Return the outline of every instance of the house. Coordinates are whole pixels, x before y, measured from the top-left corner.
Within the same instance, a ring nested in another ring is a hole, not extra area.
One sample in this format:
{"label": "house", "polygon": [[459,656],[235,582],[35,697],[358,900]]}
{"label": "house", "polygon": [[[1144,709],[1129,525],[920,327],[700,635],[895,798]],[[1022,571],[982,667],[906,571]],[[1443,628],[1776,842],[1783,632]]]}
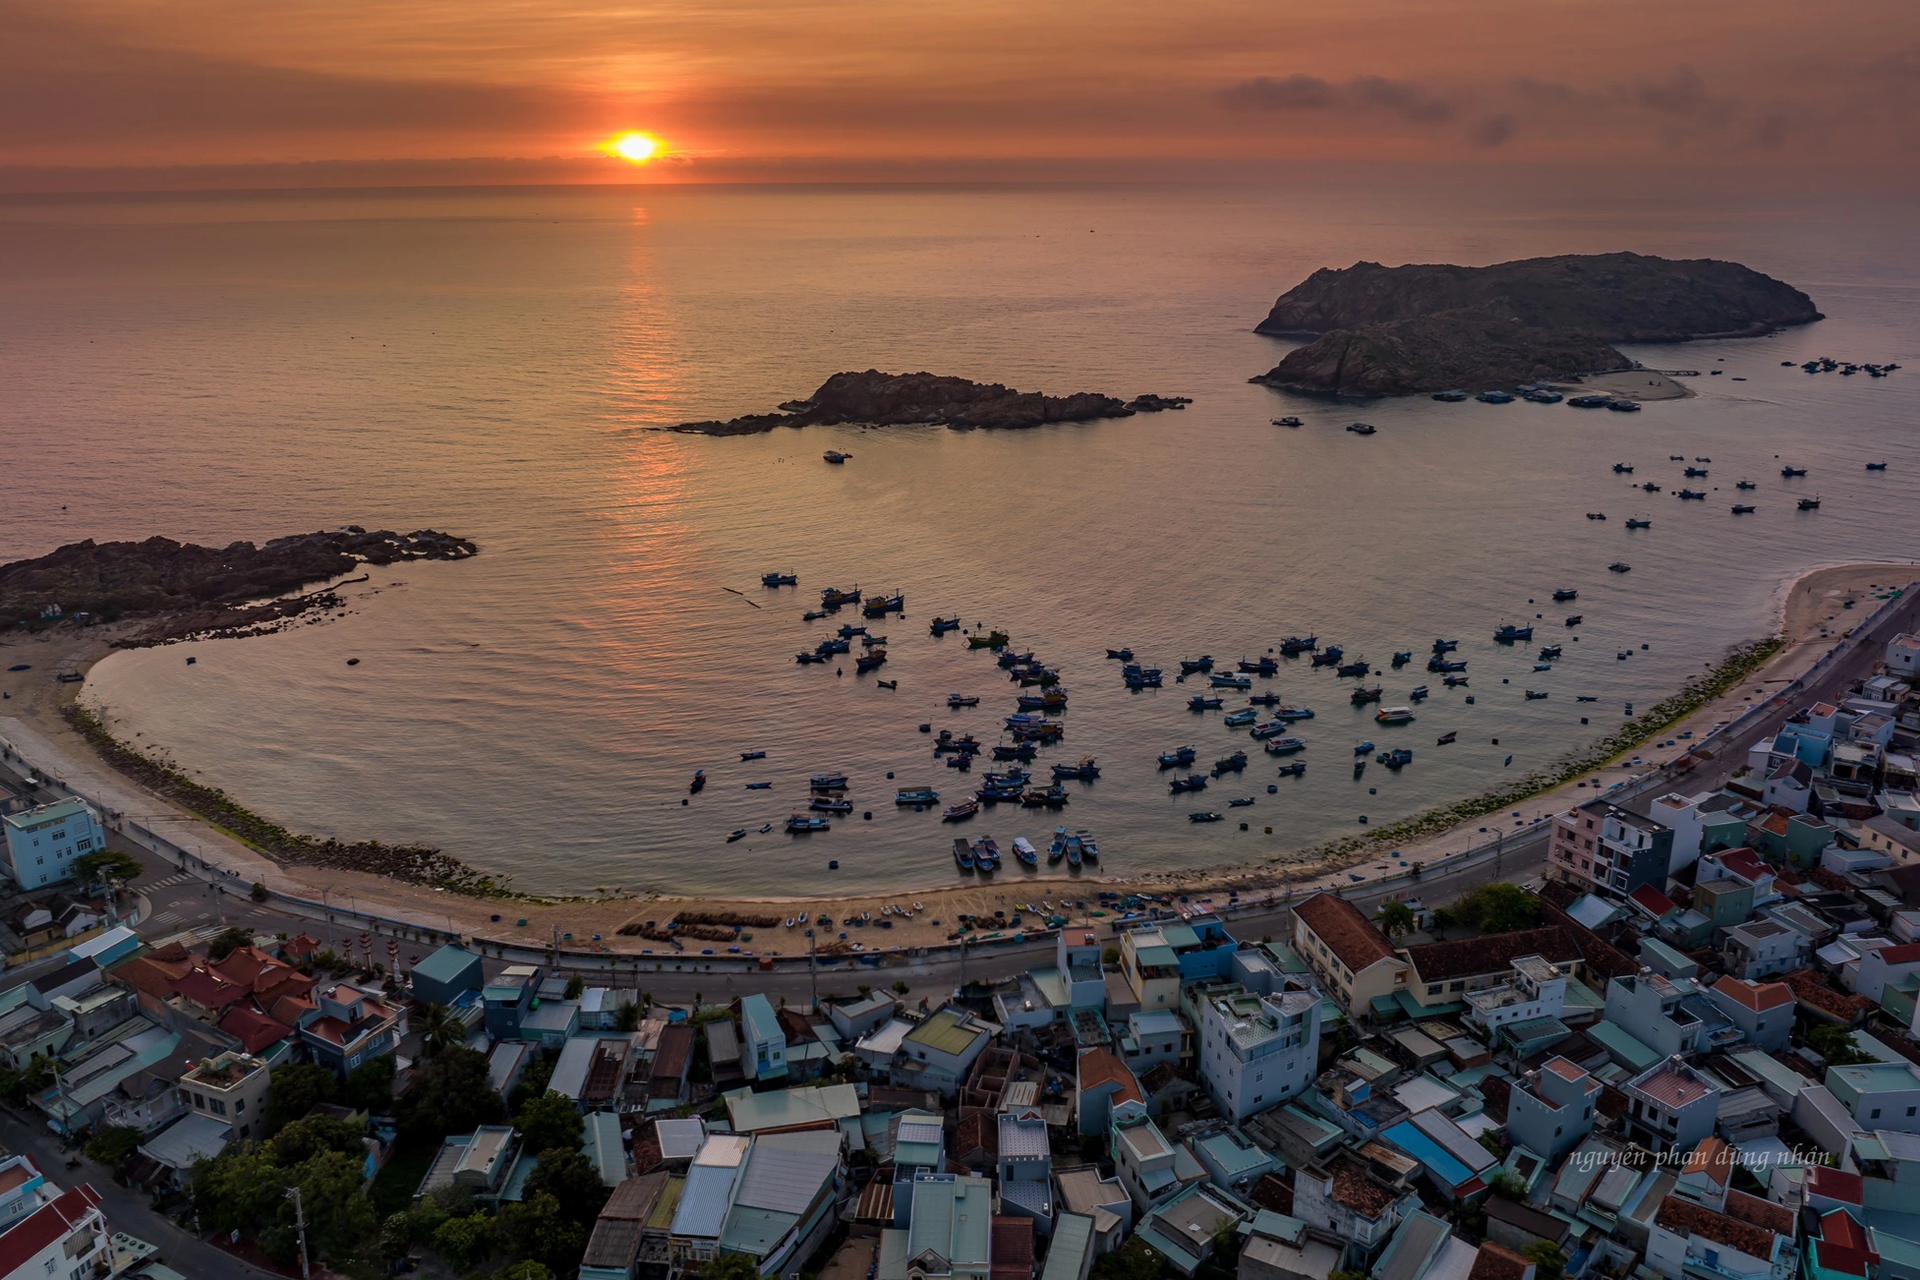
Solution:
{"label": "house", "polygon": [[[1703,821],[1702,804],[1711,793],[1688,797],[1673,792],[1652,799],[1649,805],[1649,817],[1673,832],[1667,871],[1667,879],[1675,879],[1696,863],[1701,852],[1705,825]],[[1657,891],[1665,886],[1650,885]]]}
{"label": "house", "polygon": [[1190,1277],[1212,1257],[1219,1239],[1236,1231],[1241,1223],[1253,1217],[1253,1207],[1216,1187],[1196,1183],[1155,1209],[1142,1220],[1137,1236],[1163,1258],[1180,1275]]}
{"label": "house", "polygon": [[50,1199],[0,1235],[0,1277],[39,1280],[49,1276],[69,1280],[107,1274],[114,1262],[108,1227],[99,1208],[100,1196],[84,1183]]}
{"label": "house", "polygon": [[209,1116],[232,1131],[232,1136],[241,1140],[265,1135],[263,1121],[271,1074],[268,1062],[245,1054],[228,1052],[201,1061],[180,1077],[178,1087],[181,1098],[196,1113]]}
{"label": "house", "polygon": [[1261,1209],[1255,1215],[1240,1253],[1238,1280],[1326,1280],[1339,1266],[1342,1250],[1309,1236],[1305,1223],[1296,1218]]}
{"label": "house", "polygon": [[1084,1136],[1106,1135],[1113,1128],[1133,1118],[1146,1116],[1146,1098],[1138,1080],[1124,1063],[1108,1049],[1090,1048],[1079,1052],[1076,1064],[1076,1098],[1077,1132]]}
{"label": "house", "polygon": [[988,1280],[991,1274],[992,1186],[987,1179],[941,1175],[918,1178],[913,1184],[909,1227],[881,1231],[875,1280]]}
{"label": "house", "polygon": [[317,996],[319,1016],[299,1029],[301,1042],[316,1061],[343,1077],[368,1061],[392,1052],[401,1035],[399,1011],[379,997],[345,983],[337,983]]}
{"label": "house", "polygon": [[1602,1086],[1588,1072],[1563,1057],[1556,1056],[1511,1086],[1507,1109],[1507,1129],[1513,1141],[1552,1163],[1583,1140],[1592,1130],[1596,1102]]}
{"label": "house", "polygon": [[1567,987],[1567,972],[1562,966],[1537,955],[1521,955],[1511,962],[1510,977],[1496,985],[1465,993],[1467,1022],[1496,1037],[1505,1028],[1542,1019],[1558,1019],[1563,1012]]}
{"label": "house", "polygon": [[1426,1176],[1446,1200],[1457,1202],[1471,1200],[1485,1193],[1498,1159],[1453,1121],[1435,1108],[1427,1108],[1384,1130],[1382,1140],[1419,1162]]}
{"label": "house", "polygon": [[504,1040],[494,1045],[488,1056],[489,1082],[492,1090],[506,1101],[535,1056],[536,1050],[528,1043],[515,1040]]}
{"label": "house", "polygon": [[76,902],[62,894],[55,894],[44,902],[27,904],[15,915],[14,928],[26,946],[32,948],[60,939],[73,937],[97,926],[105,916],[101,910],[84,903]]}
{"label": "house", "polygon": [[1772,920],[1757,920],[1735,925],[1727,930],[1722,953],[1728,972],[1735,977],[1755,979],[1768,977],[1798,969],[1803,962],[1804,939],[1798,932]]}
{"label": "house", "polygon": [[666,1190],[669,1179],[666,1173],[652,1173],[624,1179],[617,1186],[597,1217],[578,1271],[579,1280],[635,1280],[644,1228]]}
{"label": "house", "polygon": [[1828,1067],[1824,1081],[1827,1089],[1862,1130],[1920,1133],[1920,1069],[1903,1059],[1896,1062],[1878,1062]]}
{"label": "house", "polygon": [[648,1079],[648,1098],[653,1101],[674,1101],[685,1097],[689,1072],[695,1046],[695,1033],[692,1027],[684,1023],[669,1024],[660,1031]]}
{"label": "house", "polygon": [[831,1003],[826,1006],[827,1017],[844,1042],[857,1042],[874,1030],[892,1019],[899,1005],[891,996],[876,992],[850,1002]]}
{"label": "house", "polygon": [[[1713,879],[1730,878],[1753,889],[1753,907],[1758,908],[1776,900],[1781,896],[1776,887],[1774,873],[1751,847],[1737,847],[1703,854],[1700,863],[1699,880],[1703,882]],[[1755,815],[1756,819],[1764,817],[1764,813]]]}
{"label": "house", "polygon": [[1056,1223],[1040,1280],[1087,1280],[1095,1257],[1095,1234],[1093,1218],[1077,1213],[1062,1213]]}
{"label": "house", "polygon": [[1189,1148],[1215,1186],[1242,1196],[1262,1178],[1281,1167],[1272,1155],[1252,1142],[1238,1130],[1230,1128],[1216,1131],[1189,1141]]}
{"label": "house", "polygon": [[1464,1001],[1467,993],[1500,986],[1512,980],[1514,960],[1533,955],[1571,975],[1584,957],[1567,929],[1553,923],[1539,928],[1424,944],[1404,949],[1408,970],[1406,990],[1423,1009]]}
{"label": "house", "polygon": [[1454,1237],[1448,1223],[1423,1211],[1415,1211],[1404,1218],[1385,1251],[1373,1266],[1372,1274],[1382,1280],[1467,1280],[1473,1269],[1476,1256],[1474,1247]]}
{"label": "house", "polygon": [[[1752,917],[1755,901],[1753,885],[1732,877],[1716,875],[1713,879],[1703,879],[1695,884],[1693,911],[1704,917],[1705,927],[1702,935],[1709,935],[1738,925]],[[1690,938],[1685,945],[1695,945]]]}
{"label": "house", "polygon": [[1671,1195],[1655,1213],[1645,1258],[1646,1266],[1671,1280],[1684,1280],[1698,1272],[1744,1280],[1784,1280],[1793,1273],[1798,1253],[1793,1247],[1793,1214],[1784,1207],[1737,1191],[1729,1192],[1727,1213],[1718,1212]]}
{"label": "house", "polygon": [[0,817],[0,830],[4,831],[6,872],[23,891],[70,879],[73,859],[105,847],[105,834],[98,817],[91,807],[76,797],[71,797]]}
{"label": "house", "polygon": [[537,966],[515,965],[506,968],[482,988],[486,1031],[496,1040],[520,1037],[521,1023],[538,997],[541,971]]}
{"label": "house", "polygon": [[1787,1049],[1794,1020],[1794,998],[1790,988],[1779,982],[1756,982],[1724,975],[1707,992],[1707,997],[1742,1033],[1748,1042],[1763,1050],[1777,1051]]}
{"label": "house", "polygon": [[1226,1118],[1235,1123],[1255,1113],[1277,1105],[1305,1091],[1318,1073],[1321,996],[1309,990],[1289,991],[1274,997],[1255,995],[1236,986],[1218,989],[1201,1000],[1201,1075]]}
{"label": "house", "polygon": [[1690,979],[1668,979],[1651,972],[1613,978],[1607,986],[1605,1022],[1617,1030],[1630,1028],[1632,1037],[1662,1057],[1700,1052],[1738,1040],[1732,1023],[1705,999],[1698,985]]}
{"label": "house", "polygon": [[741,1134],[759,1134],[776,1132],[856,1130],[862,1109],[856,1087],[850,1084],[836,1084],[827,1086],[800,1086],[758,1093],[747,1087],[725,1094],[729,1120],[734,1131]]}
{"label": "house", "polygon": [[1407,988],[1409,967],[1394,951],[1380,930],[1353,905],[1332,893],[1319,893],[1294,906],[1294,949],[1321,981],[1323,988],[1350,1018],[1367,1016],[1375,999],[1392,998]]}
{"label": "house", "polygon": [[1795,813],[1806,813],[1811,797],[1814,776],[1812,768],[1803,760],[1791,759],[1781,762],[1770,771],[1764,784],[1762,795],[1763,803],[1776,810],[1782,809]]}
{"label": "house", "polygon": [[1035,1267],[1034,1220],[1026,1217],[994,1215],[991,1227],[990,1262],[992,1280],[1033,1280]]}
{"label": "house", "polygon": [[739,1003],[742,1043],[739,1062],[746,1079],[773,1082],[783,1079],[787,1073],[786,1059],[787,1039],[770,1001],[763,994],[756,993],[740,998]]}
{"label": "house", "polygon": [[1623,899],[1642,886],[1663,889],[1670,874],[1674,832],[1656,819],[1631,812],[1605,799],[1595,799],[1555,816],[1549,848],[1550,870],[1558,879],[1613,899]]}
{"label": "house", "polygon": [[[1142,1213],[1176,1193],[1184,1185],[1204,1177],[1204,1172],[1184,1149],[1175,1146],[1151,1120],[1142,1118],[1115,1126],[1112,1136],[1112,1152],[1117,1176],[1138,1211]],[[1182,1168],[1182,1156],[1186,1156],[1186,1168]]]}
{"label": "house", "polygon": [[499,1200],[519,1151],[519,1136],[511,1126],[483,1126],[472,1133],[446,1137],[413,1197],[417,1201],[444,1187],[463,1186],[479,1201],[494,1203]]}
{"label": "house", "polygon": [[1121,1058],[1136,1075],[1143,1075],[1162,1062],[1171,1062],[1177,1066],[1186,1063],[1191,1053],[1190,1041],[1192,1033],[1183,1017],[1172,1009],[1132,1013],[1114,1044]]}
{"label": "house", "polygon": [[541,997],[536,999],[519,1021],[519,1038],[538,1043],[544,1049],[559,1050],[580,1031],[580,1006],[578,1001]]}
{"label": "house", "polygon": [[1178,956],[1159,928],[1145,927],[1124,933],[1119,942],[1121,974],[1132,994],[1134,1006],[1141,1011],[1170,1010],[1178,1006],[1182,977]]}
{"label": "house", "polygon": [[1351,1151],[1342,1148],[1321,1165],[1304,1167],[1296,1171],[1294,1214],[1324,1239],[1349,1242],[1360,1258],[1371,1257],[1385,1245],[1402,1218],[1419,1207],[1419,1196],[1400,1179],[1388,1179]]}
{"label": "house", "polygon": [[486,985],[480,956],[456,944],[445,944],[414,966],[408,979],[414,997],[424,1003],[451,1006],[470,993],[482,991]]}
{"label": "house", "polygon": [[972,1066],[993,1038],[993,1030],[964,1009],[950,1005],[933,1012],[906,1033],[892,1062],[891,1082],[897,1086],[936,1090],[945,1098],[953,1098]]}
{"label": "house", "polygon": [[1675,1057],[1655,1064],[1627,1082],[1623,1090],[1629,1101],[1623,1120],[1627,1136],[1657,1153],[1672,1150],[1687,1151],[1714,1130],[1722,1088],[1711,1078]]}
{"label": "house", "polygon": [[1885,991],[1889,984],[1898,984],[1920,974],[1920,944],[1908,943],[1864,952],[1859,960],[1852,987],[1859,994],[1877,1003],[1883,1003]]}
{"label": "house", "polygon": [[1116,1177],[1102,1177],[1097,1167],[1087,1165],[1058,1169],[1056,1173],[1060,1204],[1064,1210],[1055,1228],[1054,1247],[1058,1249],[1065,1220],[1074,1216],[1083,1216],[1090,1222],[1091,1254],[1096,1257],[1119,1247],[1131,1230],[1134,1210],[1131,1195]]}

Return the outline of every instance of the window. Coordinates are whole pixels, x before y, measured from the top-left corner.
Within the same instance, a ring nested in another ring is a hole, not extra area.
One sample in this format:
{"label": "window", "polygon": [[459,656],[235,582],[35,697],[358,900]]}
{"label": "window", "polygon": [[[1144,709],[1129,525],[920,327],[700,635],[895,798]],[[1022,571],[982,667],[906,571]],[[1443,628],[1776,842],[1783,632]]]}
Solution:
{"label": "window", "polygon": [[245,1107],[245,1099],[238,1099],[235,1104],[235,1114],[243,1114]]}
{"label": "window", "polygon": [[1881,1111],[1878,1107],[1872,1110],[1870,1118],[1876,1119],[1880,1118]]}
{"label": "window", "polygon": [[217,1115],[226,1115],[226,1107],[224,1102],[216,1098],[211,1100],[210,1104],[210,1108],[213,1113]]}
{"label": "window", "polygon": [[205,1109],[205,1101],[203,1095],[196,1093],[191,1094],[194,1106],[201,1109]]}
{"label": "window", "polygon": [[1443,984],[1436,983],[1434,984],[1429,984],[1426,989],[1426,994],[1431,995],[1436,995],[1441,993],[1443,988]]}

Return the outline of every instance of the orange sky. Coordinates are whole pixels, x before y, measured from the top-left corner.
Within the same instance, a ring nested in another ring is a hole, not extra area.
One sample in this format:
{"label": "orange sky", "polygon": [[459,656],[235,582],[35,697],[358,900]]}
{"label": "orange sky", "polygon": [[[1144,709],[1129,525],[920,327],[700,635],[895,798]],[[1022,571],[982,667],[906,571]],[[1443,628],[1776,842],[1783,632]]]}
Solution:
{"label": "orange sky", "polygon": [[618,129],[645,129],[665,139],[673,155],[645,171],[650,178],[774,175],[812,162],[973,161],[1044,158],[1120,160],[1359,157],[1640,161],[1814,161],[1911,167],[1920,151],[1920,7],[1910,0],[900,0],[637,0],[0,0],[0,166],[69,169],[508,158],[576,178],[634,179],[640,172],[593,149]]}

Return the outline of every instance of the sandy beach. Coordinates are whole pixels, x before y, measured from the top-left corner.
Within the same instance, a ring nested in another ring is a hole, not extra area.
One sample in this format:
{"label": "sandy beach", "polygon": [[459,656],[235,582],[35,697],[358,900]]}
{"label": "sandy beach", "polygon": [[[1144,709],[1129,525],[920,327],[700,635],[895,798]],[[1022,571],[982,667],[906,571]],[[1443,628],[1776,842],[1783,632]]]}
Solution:
{"label": "sandy beach", "polygon": [[[1369,850],[1326,866],[1268,863],[1221,868],[1209,875],[1074,876],[1004,870],[993,881],[846,897],[795,897],[742,899],[606,896],[555,902],[473,899],[369,874],[277,863],[139,789],[105,767],[62,717],[60,708],[85,686],[56,680],[59,672],[83,672],[113,650],[114,630],[57,628],[36,636],[13,635],[0,642],[0,667],[29,663],[29,671],[0,673],[0,737],[11,738],[27,757],[84,793],[106,795],[110,804],[248,881],[258,880],[286,893],[409,917],[485,937],[544,941],[557,932],[586,947],[597,933],[606,949],[632,953],[662,944],[616,933],[624,924],[664,923],[679,912],[787,918],[825,913],[838,920],[864,913],[893,927],[864,935],[871,945],[927,945],[946,941],[960,915],[1037,925],[1051,909],[1072,916],[1097,909],[1099,891],[1177,892],[1197,896],[1288,885],[1296,891],[1347,880],[1344,869],[1381,863],[1382,850]],[[1798,676],[1878,605],[1874,594],[1920,580],[1916,564],[1876,562],[1816,566],[1782,582],[1775,592],[1782,650],[1739,685],[1662,734],[1661,743],[1688,729],[1698,738]],[[1396,850],[1409,860],[1431,860],[1481,842],[1482,818]],[[1608,785],[1665,762],[1685,748],[1648,744],[1587,775]],[[778,926],[749,930],[744,945],[761,954],[795,954],[804,948],[797,934]],[[1527,820],[1590,797],[1593,790],[1570,782],[1518,806]],[[911,907],[912,918],[885,913]]]}

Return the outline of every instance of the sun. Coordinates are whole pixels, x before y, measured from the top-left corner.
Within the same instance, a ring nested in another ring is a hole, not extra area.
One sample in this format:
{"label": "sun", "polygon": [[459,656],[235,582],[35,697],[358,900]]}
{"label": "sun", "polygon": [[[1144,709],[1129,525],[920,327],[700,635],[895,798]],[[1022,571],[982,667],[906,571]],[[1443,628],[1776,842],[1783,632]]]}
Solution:
{"label": "sun", "polygon": [[603,149],[616,156],[636,164],[644,163],[658,156],[662,148],[660,140],[645,132],[627,132],[615,136],[603,145]]}

